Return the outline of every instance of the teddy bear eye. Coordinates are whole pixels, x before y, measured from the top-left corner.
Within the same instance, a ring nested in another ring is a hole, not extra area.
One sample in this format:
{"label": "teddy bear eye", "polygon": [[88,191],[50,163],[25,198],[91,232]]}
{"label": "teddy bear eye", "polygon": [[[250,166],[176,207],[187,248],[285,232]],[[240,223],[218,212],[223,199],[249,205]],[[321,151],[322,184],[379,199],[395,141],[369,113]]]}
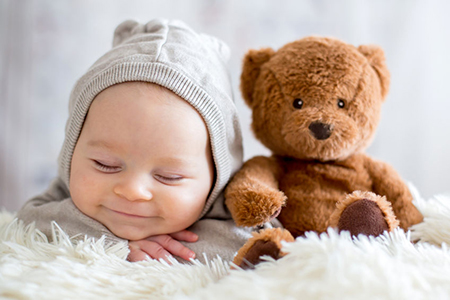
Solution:
{"label": "teddy bear eye", "polygon": [[293,103],[294,108],[299,109],[301,109],[303,105],[303,100],[299,98],[298,98],[294,100]]}
{"label": "teddy bear eye", "polygon": [[342,99],[338,99],[338,103],[337,104],[339,108],[344,108],[345,107],[345,103]]}

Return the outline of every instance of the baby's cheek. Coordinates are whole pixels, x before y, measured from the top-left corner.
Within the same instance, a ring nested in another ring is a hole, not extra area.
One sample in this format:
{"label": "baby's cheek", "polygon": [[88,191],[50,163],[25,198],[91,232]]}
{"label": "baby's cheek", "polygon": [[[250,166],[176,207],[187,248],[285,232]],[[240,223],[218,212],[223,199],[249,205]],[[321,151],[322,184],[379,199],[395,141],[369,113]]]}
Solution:
{"label": "baby's cheek", "polygon": [[89,216],[93,217],[95,210],[98,205],[98,199],[101,199],[102,187],[101,180],[88,174],[77,173],[79,174],[74,174],[73,178],[71,178],[70,190],[72,199],[77,208],[84,213]]}
{"label": "baby's cheek", "polygon": [[189,208],[189,212],[192,219],[197,220],[197,219],[202,211],[206,203],[206,200],[204,195],[193,195],[193,197],[189,199],[188,198],[187,205]]}
{"label": "baby's cheek", "polygon": [[169,215],[176,216],[179,221],[184,223],[188,222],[192,222],[192,223],[196,221],[203,208],[205,204],[205,201],[196,197],[192,197],[194,196],[188,192],[189,193],[182,197],[178,197],[176,202],[175,200],[169,207],[165,207],[169,210]]}

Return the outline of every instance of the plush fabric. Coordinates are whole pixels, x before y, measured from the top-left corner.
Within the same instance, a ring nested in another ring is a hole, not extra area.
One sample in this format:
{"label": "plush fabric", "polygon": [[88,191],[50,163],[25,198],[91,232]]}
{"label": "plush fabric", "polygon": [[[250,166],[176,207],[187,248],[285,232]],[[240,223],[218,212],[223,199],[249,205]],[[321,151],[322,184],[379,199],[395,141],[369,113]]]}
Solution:
{"label": "plush fabric", "polygon": [[[331,229],[320,235],[309,233],[293,242],[284,244],[283,250],[287,255],[278,260],[260,263],[254,270],[230,270],[229,264],[217,258],[205,264],[182,265],[175,262],[172,266],[158,261],[130,263],[125,260],[128,251],[125,245],[106,246],[104,240],[85,240],[73,245],[65,234],[55,227],[56,240],[48,244],[46,237],[31,227],[25,227],[14,220],[14,214],[4,211],[0,213],[0,299],[111,299],[315,299],[450,299],[450,289],[450,197],[441,196],[425,201],[414,192],[414,203],[424,216],[424,222],[413,226],[411,234],[398,229],[375,238],[362,237],[353,241],[347,233],[339,234]],[[419,240],[415,245],[410,240]]]}
{"label": "plush fabric", "polygon": [[[381,107],[388,93],[390,77],[383,50],[376,45],[362,45],[357,47],[336,39],[314,36],[300,39],[284,45],[276,51],[268,48],[248,51],[244,58],[240,86],[243,98],[252,111],[252,129],[257,139],[271,151],[272,156],[260,156],[249,159],[230,181],[225,190],[225,202],[237,224],[248,226],[258,225],[277,216],[285,229],[295,237],[301,236],[307,231],[325,232],[329,226],[348,231],[355,235],[362,233],[377,236],[386,229],[391,231],[398,226],[405,230],[422,221],[422,216],[412,204],[412,197],[400,175],[387,163],[374,159],[364,153],[374,137],[380,117]],[[238,255],[254,264],[259,255],[246,255],[245,250],[258,254],[257,248],[265,243],[256,243],[251,247],[242,247]],[[278,233],[269,229],[265,239],[272,233],[272,243],[276,244]]]}

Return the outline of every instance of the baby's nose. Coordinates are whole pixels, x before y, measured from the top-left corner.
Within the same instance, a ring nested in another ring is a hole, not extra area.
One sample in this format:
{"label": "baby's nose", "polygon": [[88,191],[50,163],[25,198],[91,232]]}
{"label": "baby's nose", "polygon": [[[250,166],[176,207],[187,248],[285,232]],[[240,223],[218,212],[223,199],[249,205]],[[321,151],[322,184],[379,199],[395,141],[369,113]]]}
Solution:
{"label": "baby's nose", "polygon": [[115,185],[114,189],[114,193],[117,195],[130,201],[148,201],[152,199],[153,195],[150,189],[149,185],[145,179],[133,177],[123,181]]}

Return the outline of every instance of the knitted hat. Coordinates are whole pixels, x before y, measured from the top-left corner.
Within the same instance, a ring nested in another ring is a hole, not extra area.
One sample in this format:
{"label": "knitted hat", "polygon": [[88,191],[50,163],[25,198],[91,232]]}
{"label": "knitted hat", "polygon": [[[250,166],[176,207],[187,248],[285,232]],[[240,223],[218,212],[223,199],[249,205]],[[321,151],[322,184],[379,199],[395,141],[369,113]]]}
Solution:
{"label": "knitted hat", "polygon": [[[74,149],[90,106],[94,98],[103,90],[115,84],[132,81],[140,81],[158,84],[170,90],[191,104],[201,115],[208,129],[216,173],[216,181],[200,217],[204,217],[214,203],[216,212],[224,211],[222,192],[228,181],[242,164],[242,141],[236,108],[234,104],[230,79],[226,66],[229,54],[228,47],[221,41],[211,36],[196,33],[182,22],[156,19],[144,25],[133,21],[125,21],[116,28],[113,41],[113,48],[94,63],[87,73],[78,80],[70,96],[69,109],[69,118],[67,122],[65,140],[59,156],[59,175],[68,190],[69,185],[71,161]],[[216,213],[216,217],[220,217],[220,213]]]}

